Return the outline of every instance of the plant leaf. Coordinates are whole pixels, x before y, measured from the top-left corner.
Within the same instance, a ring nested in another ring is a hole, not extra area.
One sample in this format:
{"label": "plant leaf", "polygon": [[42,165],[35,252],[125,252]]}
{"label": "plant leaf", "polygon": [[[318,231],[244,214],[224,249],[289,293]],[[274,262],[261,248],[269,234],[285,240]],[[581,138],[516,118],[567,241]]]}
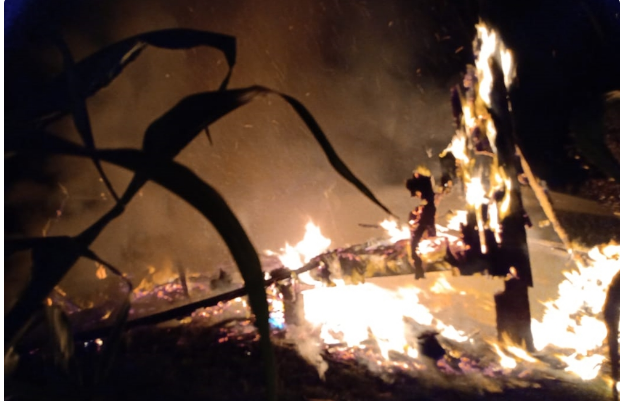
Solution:
{"label": "plant leaf", "polygon": [[5,317],[5,334],[7,341],[14,342],[18,339],[16,335],[28,320],[34,311],[38,309],[43,301],[80,257],[87,257],[105,266],[115,274],[121,277],[128,286],[128,294],[133,290],[133,286],[123,273],[99,257],[87,247],[85,243],[70,237],[60,236],[56,237],[44,237],[24,239],[5,239],[5,248],[12,252],[31,249],[33,257],[32,276],[25,290],[20,296],[18,301]]}
{"label": "plant leaf", "polygon": [[276,92],[271,92],[277,94],[290,104],[309,129],[323,150],[333,168],[344,178],[351,183],[361,192],[373,202],[386,212],[395,217],[391,211],[377,199],[367,186],[356,177],[336,153],[324,132],[323,132],[318,123],[304,105],[296,99],[288,95]]}
{"label": "plant leaf", "polygon": [[90,249],[86,249],[82,251],[82,256],[86,257],[104,266],[114,274],[121,278],[128,286],[128,295],[133,291],[133,286],[131,282],[124,273],[123,273],[118,269],[112,265],[102,259]]}
{"label": "plant leaf", "polygon": [[[124,68],[137,58],[148,45],[160,48],[176,50],[204,46],[216,48],[224,53],[229,69],[227,74],[220,86],[221,90],[226,88],[230,79],[233,67],[236,61],[236,37],[205,31],[188,29],[168,29],[144,33],[123,40],[106,47],[81,61],[76,66],[76,74],[79,85],[78,90],[86,99],[108,85],[122,72]],[[20,125],[34,121],[47,122],[66,114],[70,109],[70,96],[67,91],[66,78],[62,74],[39,94],[32,94],[27,100],[25,104],[17,104],[9,110],[7,120],[14,120],[9,125]]]}
{"label": "plant leaf", "polygon": [[230,90],[202,92],[185,97],[171,109],[155,121],[148,127],[144,137],[143,146],[144,151],[171,159],[175,157],[202,131],[224,116],[251,101],[259,95],[269,92],[263,88],[255,86],[246,88]]}
{"label": "plant leaf", "polygon": [[[68,47],[62,38],[57,39],[57,46],[62,54],[68,91],[74,124],[87,149],[94,150],[95,144],[85,99],[83,95],[79,91],[78,79],[76,74],[74,60]],[[93,162],[99,174],[111,195],[118,202],[119,198],[110,181],[104,171],[99,160],[93,157]]]}
{"label": "plant leaf", "polygon": [[101,353],[97,366],[95,367],[96,371],[94,379],[95,380],[94,385],[99,386],[103,385],[106,377],[108,376],[115,357],[119,350],[124,330],[129,314],[131,307],[130,298],[131,292],[130,290],[117,316],[115,323],[105,341]]}
{"label": "plant leaf", "polygon": [[23,291],[14,307],[5,315],[5,341],[13,343],[18,340],[17,335],[28,321],[33,314],[40,306],[43,301],[71,267],[80,258],[80,246],[71,237],[48,237],[40,240],[32,250],[32,269],[31,278],[27,286]]}
{"label": "plant leaf", "polygon": [[60,307],[53,305],[45,307],[45,312],[47,323],[52,335],[51,342],[53,356],[55,364],[68,376],[70,375],[70,366],[71,360],[74,356],[74,344],[70,322],[65,314]]}
{"label": "plant leaf", "polygon": [[[393,215],[389,209],[379,201],[369,188],[360,180],[353,173],[338,155],[315,119],[303,104],[293,97],[259,86],[253,86],[246,88],[214,92],[204,92],[188,96],[180,101],[169,111],[150,125],[145,135],[143,150],[169,158],[173,158],[185,148],[199,133],[210,125],[229,113],[255,99],[258,95],[267,94],[275,94],[285,100],[295,111],[304,122],[321,147],[331,165],[339,174],[353,185],[374,203],[389,214]],[[136,193],[140,186],[135,185],[134,189]]]}
{"label": "plant leaf", "polygon": [[[102,150],[95,152],[100,159],[131,170],[161,185],[190,204],[211,222],[223,239],[236,262],[248,290],[249,303],[256,317],[255,323],[258,328],[268,387],[268,397],[275,400],[275,361],[269,335],[269,314],[266,296],[263,286],[263,274],[257,253],[239,221],[219,193],[187,168],[173,161],[144,152],[130,149]],[[58,154],[91,157],[93,152],[64,140],[50,135],[29,135],[27,140],[11,141],[6,145],[8,149],[32,154],[36,156]],[[58,258],[60,255],[46,255]]]}

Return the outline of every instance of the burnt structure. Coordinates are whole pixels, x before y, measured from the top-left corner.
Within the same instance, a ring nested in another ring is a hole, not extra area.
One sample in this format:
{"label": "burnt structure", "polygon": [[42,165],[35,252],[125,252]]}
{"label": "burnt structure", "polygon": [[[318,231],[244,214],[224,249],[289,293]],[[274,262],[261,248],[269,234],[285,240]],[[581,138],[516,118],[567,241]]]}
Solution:
{"label": "burnt structure", "polygon": [[419,197],[422,202],[421,206],[413,210],[410,214],[408,219],[411,229],[411,243],[410,241],[411,257],[415,270],[415,279],[424,278],[424,270],[422,266],[422,260],[419,254],[418,246],[425,232],[430,236],[436,236],[435,221],[436,208],[435,203],[435,194],[433,189],[432,178],[419,172],[414,172],[413,177],[406,181],[406,188],[410,191],[412,197]]}
{"label": "burnt structure", "polygon": [[[523,208],[518,178],[520,165],[514,140],[507,87],[511,80],[510,63],[506,62],[511,56],[493,31],[481,24],[478,28],[478,39],[473,43],[478,55],[477,68],[469,66],[462,85],[453,89],[451,100],[455,122],[456,132],[452,142],[440,156],[442,167],[442,183],[451,181],[454,171],[461,180],[465,189],[467,204],[467,223],[461,226],[462,238],[467,246],[465,261],[460,267],[461,274],[485,273],[506,278],[504,292],[495,295],[498,335],[500,340],[507,339],[530,350],[534,350],[530,322],[528,288],[533,284],[525,230],[525,226],[531,224]],[[448,163],[452,160],[456,163],[453,167]]]}

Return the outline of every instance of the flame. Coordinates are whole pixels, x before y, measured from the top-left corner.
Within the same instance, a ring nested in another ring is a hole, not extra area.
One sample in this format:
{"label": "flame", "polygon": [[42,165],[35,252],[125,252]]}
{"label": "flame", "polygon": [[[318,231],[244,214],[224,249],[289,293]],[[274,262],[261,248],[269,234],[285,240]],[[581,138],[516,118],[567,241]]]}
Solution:
{"label": "flame", "polygon": [[515,71],[512,53],[509,49],[500,49],[500,53],[501,65],[504,77],[504,81],[506,88],[510,87],[515,76]]}
{"label": "flame", "polygon": [[487,27],[483,22],[476,25],[477,33],[477,39],[479,43],[478,57],[476,59],[475,63],[479,80],[478,92],[480,97],[488,108],[491,104],[490,96],[493,83],[493,78],[490,66],[492,60],[500,64],[504,77],[504,83],[507,89],[510,87],[516,74],[512,53],[504,44],[500,37],[494,30]]}
{"label": "flame", "polygon": [[467,184],[466,195],[466,200],[468,204],[474,206],[478,206],[483,203],[487,203],[486,194],[482,185],[480,177],[475,177]]}
{"label": "flame", "polygon": [[600,368],[605,358],[603,355],[596,354],[589,357],[581,356],[577,353],[575,353],[567,357],[562,355],[558,356],[562,361],[568,365],[565,370],[576,374],[584,380],[591,380],[597,377]]}
{"label": "flame", "polygon": [[96,263],[97,268],[96,273],[96,277],[101,280],[105,279],[107,277],[107,273],[105,267],[102,265],[98,263]]}
{"label": "flame", "polygon": [[491,344],[495,350],[495,351],[500,358],[499,362],[502,367],[511,370],[517,367],[517,361],[513,358],[510,357],[503,352],[497,344],[493,343],[494,344]]}
{"label": "flame", "polygon": [[401,240],[408,239],[411,237],[409,228],[403,226],[399,228],[397,221],[385,219],[379,224],[387,233],[390,237],[390,242],[395,243]]}
{"label": "flame", "polygon": [[482,22],[476,26],[477,30],[477,37],[480,42],[480,47],[478,56],[475,63],[479,80],[479,85],[478,89],[479,95],[486,105],[489,106],[491,102],[490,95],[493,82],[493,79],[489,63],[494,56],[498,44],[497,35],[494,30],[488,29]]}
{"label": "flame", "polygon": [[[286,243],[282,253],[277,255],[284,266],[290,269],[295,270],[300,268],[310,261],[314,257],[327,251],[331,244],[331,240],[323,236],[319,227],[315,225],[311,220],[305,226],[305,230],[304,238],[294,246],[292,246]],[[276,254],[269,251],[265,251],[269,254]]]}
{"label": "flame", "polygon": [[421,304],[418,294],[422,291],[414,287],[401,287],[393,291],[384,289],[373,284],[367,283],[357,285],[316,288],[304,291],[304,308],[306,320],[316,326],[321,326],[321,338],[327,344],[345,343],[348,347],[363,346],[363,342],[371,338],[376,341],[384,358],[388,359],[390,349],[416,358],[418,351],[410,346],[406,338],[406,328],[403,318],[408,317],[425,326],[433,326],[441,331],[441,335],[459,342],[467,341],[468,337],[463,333],[435,318],[427,307]]}
{"label": "flame", "polygon": [[544,303],[546,309],[541,321],[532,319],[532,330],[535,346],[539,351],[552,344],[556,347],[575,351],[570,357],[560,357],[568,366],[566,370],[576,373],[585,380],[593,379],[598,373],[597,362],[602,356],[598,354],[591,355],[601,348],[607,333],[601,314],[606,295],[606,291],[614,276],[620,268],[620,245],[609,244],[605,246],[592,248],[588,253],[590,262],[586,264],[577,259],[577,269],[564,273],[566,278],[558,287],[558,299]]}
{"label": "flame", "polygon": [[467,223],[467,211],[463,210],[458,210],[453,212],[453,216],[449,219],[447,226],[450,229],[455,231],[459,231],[461,230],[460,226],[461,224],[466,225]]}
{"label": "flame", "polygon": [[[463,133],[458,133],[453,136],[451,143],[446,148],[443,152],[451,152],[457,160],[464,164],[468,164],[470,160],[467,154],[467,138]],[[468,112],[471,114],[470,108],[466,105],[462,109],[466,111],[465,115],[466,117]],[[467,121],[467,116],[465,120]],[[473,124],[475,125],[475,121]]]}
{"label": "flame", "polygon": [[474,177],[466,186],[466,200],[469,205],[473,205],[475,208],[478,231],[481,247],[481,251],[484,255],[487,251],[486,238],[484,232],[484,224],[481,205],[488,203],[488,200],[481,181],[479,177]]}
{"label": "flame", "polygon": [[524,349],[514,345],[506,345],[505,347],[507,351],[513,355],[514,356],[520,359],[531,363],[535,363],[539,361],[537,360],[533,357],[525,350]]}
{"label": "flame", "polygon": [[496,139],[497,135],[497,131],[494,123],[492,119],[491,120],[490,118],[486,120],[486,134],[489,141],[489,143],[493,151],[493,153],[497,154]]}

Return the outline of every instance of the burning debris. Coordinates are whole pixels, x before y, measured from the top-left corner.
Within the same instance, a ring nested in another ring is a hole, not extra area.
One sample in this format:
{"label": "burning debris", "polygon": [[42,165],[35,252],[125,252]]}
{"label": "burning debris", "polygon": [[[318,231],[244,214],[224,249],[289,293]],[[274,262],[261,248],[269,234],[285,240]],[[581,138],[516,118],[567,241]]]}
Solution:
{"label": "burning debris", "polygon": [[[362,364],[384,380],[390,382],[403,375],[413,378],[437,377],[468,377],[468,385],[487,391],[499,391],[509,388],[539,385],[540,381],[552,378],[563,380],[593,380],[600,385],[606,383],[599,378],[605,353],[602,307],[604,291],[616,271],[620,250],[616,245],[592,249],[578,271],[567,273],[567,280],[560,284],[558,298],[548,303],[545,318],[532,322],[537,352],[530,352],[508,341],[501,345],[492,336],[477,329],[478,323],[466,328],[451,325],[437,315],[447,314],[436,306],[441,297],[439,305],[480,305],[480,298],[470,303],[466,299],[483,294],[461,289],[472,279],[446,276],[446,272],[431,274],[427,279],[387,289],[362,279],[360,269],[364,264],[371,265],[379,259],[390,260],[397,248],[403,264],[407,263],[406,240],[394,240],[386,230],[388,238],[372,240],[369,245],[324,252],[324,246],[329,243],[316,226],[308,225],[303,246],[288,246],[280,256],[280,261],[296,260],[290,254],[297,254],[297,260],[307,261],[304,266],[289,270],[289,276],[268,287],[274,341],[282,346],[291,346],[324,377],[330,366],[355,361]],[[179,324],[191,327],[219,327],[218,343],[232,342],[241,344],[256,341],[257,335],[251,321],[251,313],[245,299],[237,297],[197,311]],[[358,268],[348,279],[318,280],[321,269],[335,270],[342,253],[355,254]],[[161,295],[182,294],[179,282],[153,288],[151,293]],[[594,295],[584,297],[570,296],[572,289],[589,292]],[[603,335],[592,335],[591,327],[603,328]],[[281,268],[272,270],[270,276],[283,277]],[[406,274],[413,274],[413,267],[409,266]],[[567,338],[562,341],[556,341],[560,334]],[[402,270],[388,273],[402,275]]]}
{"label": "burning debris", "polygon": [[[452,101],[456,131],[451,143],[439,156],[442,169],[441,185],[437,191],[429,171],[416,170],[405,187],[423,202],[403,225],[391,219],[379,223],[386,236],[344,248],[330,249],[331,242],[312,221],[307,224],[304,238],[293,246],[287,243],[280,252],[266,251],[262,258],[273,339],[282,346],[293,347],[324,379],[330,365],[358,361],[384,380],[392,383],[398,377],[465,378],[482,390],[494,392],[507,388],[537,386],[540,379],[559,378],[601,381],[605,376],[605,325],[602,318],[605,290],[618,270],[619,246],[613,245],[591,249],[577,264],[577,270],[566,274],[556,299],[545,303],[545,313],[541,320],[530,319],[528,287],[533,285],[524,227],[531,225],[522,205],[519,184],[519,165],[511,138],[508,106],[503,95],[515,74],[511,56],[495,32],[480,23],[475,44],[478,55],[475,67],[469,67],[463,85],[453,90]],[[169,267],[163,274],[164,279],[156,278],[154,268],[134,291],[129,328],[178,319],[166,326],[218,327],[217,343],[254,343],[258,338],[241,278],[233,268],[223,268],[209,277]],[[436,202],[462,190],[468,209],[450,211],[444,226],[435,222]],[[425,279],[385,287],[377,281],[410,274]],[[85,347],[105,334],[99,328],[81,324],[87,329]],[[474,290],[472,275],[498,276]],[[490,287],[504,284],[504,291],[493,296]],[[106,272],[98,268],[96,276],[104,281]],[[73,321],[80,321],[80,312],[71,314]],[[97,323],[111,318],[108,310]],[[496,323],[498,331],[496,338],[492,329]]]}
{"label": "burning debris", "polygon": [[[612,244],[591,249],[587,254],[576,258],[577,270],[565,273],[566,280],[559,284],[557,299],[546,302],[542,320],[531,319],[528,288],[533,284],[524,226],[532,225],[522,205],[520,186],[520,164],[512,137],[507,91],[516,73],[512,55],[493,30],[480,23],[475,44],[477,65],[469,67],[462,86],[453,89],[452,102],[456,132],[451,142],[439,156],[442,169],[441,185],[437,192],[429,171],[416,170],[406,184],[411,196],[419,198],[422,204],[410,213],[406,227],[391,219],[380,223],[387,236],[344,248],[330,249],[331,241],[322,235],[320,228],[309,221],[304,238],[293,247],[287,243],[280,253],[267,251],[262,259],[273,340],[280,346],[294,348],[324,379],[331,365],[358,361],[386,382],[394,383],[401,377],[455,381],[446,385],[459,386],[464,380],[477,391],[498,392],[508,388],[538,386],[541,379],[583,380],[606,384],[608,369],[604,364],[606,350],[618,348],[604,342],[617,340],[617,331],[606,328],[603,319],[607,289],[618,272],[620,247]],[[213,277],[190,273],[178,265],[176,271],[153,268],[131,293],[133,298],[128,327],[167,322],[165,327],[217,328],[216,342],[241,344],[249,350],[259,340],[241,277],[232,269],[219,269]],[[98,353],[104,345],[101,324],[112,317],[112,307],[95,316],[71,305],[58,288],[48,306],[63,304],[84,332],[84,348]],[[445,227],[435,222],[439,199],[459,190],[459,182],[467,209],[452,211]],[[492,295],[488,283],[475,291],[460,276],[487,276],[489,282],[504,284],[503,292]],[[412,274],[417,281],[388,286],[380,280]],[[110,280],[103,265],[97,265],[96,278]],[[466,321],[474,311],[480,320]],[[496,324],[497,334],[487,329]],[[617,366],[613,367],[613,377],[617,379]],[[164,275],[164,279],[155,278],[156,272]],[[95,326],[83,323],[94,320]]]}

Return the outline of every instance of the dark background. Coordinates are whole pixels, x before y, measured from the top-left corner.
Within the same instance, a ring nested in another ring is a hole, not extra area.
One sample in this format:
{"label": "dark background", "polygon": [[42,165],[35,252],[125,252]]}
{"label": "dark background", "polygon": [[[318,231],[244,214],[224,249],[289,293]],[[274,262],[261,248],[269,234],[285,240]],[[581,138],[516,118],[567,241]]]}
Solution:
{"label": "dark background", "polygon": [[[447,145],[453,133],[448,88],[459,81],[466,64],[473,61],[471,43],[480,13],[500,30],[507,45],[514,50],[519,77],[513,96],[519,140],[537,172],[555,189],[567,190],[584,175],[582,167],[571,155],[571,119],[583,109],[590,118],[601,110],[586,108],[609,90],[618,89],[620,27],[617,1],[513,1],[491,2],[463,1],[192,1],[39,1],[5,2],[5,103],[8,110],[28,101],[24,94],[60,73],[61,58],[47,40],[48,26],[60,27],[77,61],[112,42],[146,31],[177,27],[203,29],[237,36],[238,60],[230,86],[264,85],[297,97],[311,110],[346,163],[398,216],[405,217],[410,204],[403,182],[418,164],[425,164],[438,174],[437,154]],[[258,250],[273,249],[301,240],[306,222],[311,218],[337,246],[359,242],[379,233],[358,227],[357,223],[376,223],[387,216],[359,194],[332,169],[303,124],[287,105],[275,98],[263,98],[223,119],[211,128],[214,147],[202,135],[177,158],[221,192],[240,219]],[[146,127],[183,97],[196,92],[215,89],[226,72],[223,55],[213,50],[168,51],[149,48],[118,79],[87,102],[98,147],[139,147]],[[195,272],[208,272],[229,261],[228,251],[209,224],[186,204],[150,183],[119,220],[112,223],[94,245],[94,250],[139,281],[151,265],[160,270],[178,263]],[[69,192],[59,219],[53,220],[48,235],[77,234],[113,205],[91,163],[66,158],[49,160],[42,168],[19,172],[15,185],[6,188],[5,211],[7,234],[39,235],[64,201],[61,185]],[[98,288],[92,263],[82,261],[72,271],[64,284],[85,296]],[[116,189],[121,191],[131,175],[108,165]],[[8,289],[17,288],[25,272],[5,272]],[[54,130],[77,139],[69,119],[54,125]]]}

